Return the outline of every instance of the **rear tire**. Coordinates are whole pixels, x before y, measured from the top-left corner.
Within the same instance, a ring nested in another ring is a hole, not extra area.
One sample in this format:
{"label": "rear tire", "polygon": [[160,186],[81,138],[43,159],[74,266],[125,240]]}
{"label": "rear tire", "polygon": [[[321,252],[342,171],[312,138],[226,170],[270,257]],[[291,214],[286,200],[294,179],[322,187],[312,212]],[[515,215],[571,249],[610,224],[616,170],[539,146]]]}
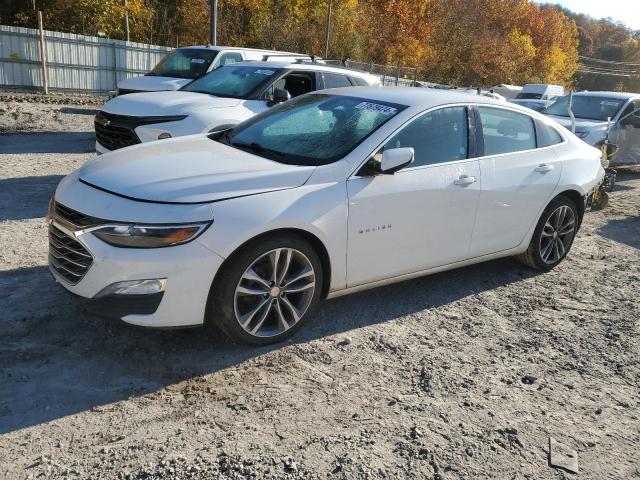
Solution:
{"label": "rear tire", "polygon": [[223,266],[212,286],[209,311],[212,320],[226,335],[236,342],[254,345],[266,345],[283,341],[299,330],[317,304],[321,296],[323,281],[322,263],[314,248],[303,238],[294,234],[275,234],[269,237],[257,239],[240,248]]}
{"label": "rear tire", "polygon": [[569,198],[561,195],[555,198],[546,208],[540,218],[535,230],[528,248],[524,253],[516,256],[517,260],[530,267],[538,270],[549,271],[561,263],[569,252],[579,226],[579,215],[575,203]]}

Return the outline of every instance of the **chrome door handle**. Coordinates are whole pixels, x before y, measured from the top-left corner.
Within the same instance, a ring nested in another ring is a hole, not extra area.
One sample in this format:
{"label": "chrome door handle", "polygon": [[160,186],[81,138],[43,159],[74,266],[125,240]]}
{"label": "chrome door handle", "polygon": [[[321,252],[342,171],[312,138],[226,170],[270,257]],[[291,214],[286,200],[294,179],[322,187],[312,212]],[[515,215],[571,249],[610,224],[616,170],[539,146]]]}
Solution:
{"label": "chrome door handle", "polygon": [[546,173],[554,169],[553,165],[542,163],[544,164],[541,164],[536,168],[535,169],[536,172],[542,173]]}
{"label": "chrome door handle", "polygon": [[462,186],[466,186],[472,184],[476,182],[476,177],[472,176],[465,175],[461,175],[458,179],[454,181],[454,185]]}

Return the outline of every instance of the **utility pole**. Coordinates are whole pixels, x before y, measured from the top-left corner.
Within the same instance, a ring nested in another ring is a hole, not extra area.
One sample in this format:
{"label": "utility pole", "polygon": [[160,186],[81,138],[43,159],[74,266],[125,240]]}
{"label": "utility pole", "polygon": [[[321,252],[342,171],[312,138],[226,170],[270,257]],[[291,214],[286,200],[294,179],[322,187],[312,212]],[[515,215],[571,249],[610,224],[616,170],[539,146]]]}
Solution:
{"label": "utility pole", "polygon": [[332,6],[333,0],[329,0],[327,16],[326,28],[326,32],[325,55],[325,59],[327,59],[329,54],[330,33],[331,27],[331,22]]}
{"label": "utility pole", "polygon": [[38,19],[39,35],[40,57],[42,69],[42,77],[44,93],[48,95],[48,73],[46,55],[46,47],[44,35],[43,23],[42,16],[42,11],[37,11]]}
{"label": "utility pole", "polygon": [[130,40],[129,19],[127,0],[124,0],[125,17],[125,21],[126,41],[129,42]]}
{"label": "utility pole", "polygon": [[210,39],[209,43],[213,46],[217,46],[217,0],[210,0],[211,25],[210,28]]}

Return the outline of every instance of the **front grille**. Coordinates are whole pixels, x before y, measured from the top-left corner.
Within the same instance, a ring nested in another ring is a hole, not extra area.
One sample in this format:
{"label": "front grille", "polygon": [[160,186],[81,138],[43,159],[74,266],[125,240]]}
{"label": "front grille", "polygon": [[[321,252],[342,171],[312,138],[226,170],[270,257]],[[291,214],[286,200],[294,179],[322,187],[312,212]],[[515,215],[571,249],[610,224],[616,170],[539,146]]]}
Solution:
{"label": "front grille", "polygon": [[93,258],[89,251],[79,242],[74,238],[52,224],[49,225],[49,263],[52,269],[69,283],[74,284],[78,283],[86,273],[93,262]]}
{"label": "front grille", "polygon": [[102,224],[107,223],[105,220],[83,214],[61,204],[55,201],[53,208],[53,212],[50,212],[51,215],[61,219],[77,227],[85,228]]}
{"label": "front grille", "polygon": [[103,111],[99,111],[95,118],[94,125],[97,141],[106,148],[110,150],[114,150],[141,143],[135,131],[138,126],[179,121],[187,117],[187,115],[155,116],[130,116],[107,113]]}
{"label": "front grille", "polygon": [[126,119],[131,119],[136,117],[126,117],[118,115],[114,115],[99,111],[94,122],[94,126],[97,140],[101,145],[110,150],[114,150],[141,143],[134,130],[136,126],[136,122],[127,121]]}

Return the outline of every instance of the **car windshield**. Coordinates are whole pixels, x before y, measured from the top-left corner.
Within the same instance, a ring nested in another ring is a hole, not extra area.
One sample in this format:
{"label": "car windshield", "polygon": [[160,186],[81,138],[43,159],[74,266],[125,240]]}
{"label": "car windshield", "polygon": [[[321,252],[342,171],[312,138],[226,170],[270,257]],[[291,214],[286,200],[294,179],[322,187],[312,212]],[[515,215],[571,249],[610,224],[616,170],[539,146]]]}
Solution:
{"label": "car windshield", "polygon": [[[600,96],[586,95],[574,95],[572,101],[572,110],[575,117],[580,118],[594,120],[605,121],[609,118],[613,118],[623,105],[625,101],[621,99]],[[569,103],[569,94],[558,99],[551,105],[544,110],[544,114],[569,117],[568,105]]]}
{"label": "car windshield", "polygon": [[322,165],[332,163],[344,157],[382,125],[403,110],[406,106],[392,103],[349,96],[322,94],[310,94],[293,99],[273,108],[242,123],[233,130],[222,134],[213,134],[210,138],[270,159],[283,163],[297,165]]}
{"label": "car windshield", "polygon": [[519,99],[541,99],[542,97],[542,93],[522,92],[517,94],[516,98]]}
{"label": "car windshield", "polygon": [[167,54],[152,70],[148,75],[155,76],[173,77],[190,79],[194,79],[200,77],[206,73],[209,67],[219,51],[207,49],[176,49]]}
{"label": "car windshield", "polygon": [[211,72],[181,88],[181,90],[203,93],[217,96],[237,98],[246,98],[259,87],[270,81],[279,70],[273,68],[242,66],[235,64],[230,64],[219,68]]}

